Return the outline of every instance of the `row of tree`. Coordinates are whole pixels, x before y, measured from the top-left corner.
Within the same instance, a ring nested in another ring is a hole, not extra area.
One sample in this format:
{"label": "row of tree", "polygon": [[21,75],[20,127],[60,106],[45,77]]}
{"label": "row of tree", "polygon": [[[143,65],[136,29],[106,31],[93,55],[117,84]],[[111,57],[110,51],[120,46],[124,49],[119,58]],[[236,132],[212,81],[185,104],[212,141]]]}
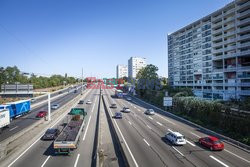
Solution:
{"label": "row of tree", "polygon": [[79,80],[75,79],[77,78],[64,76],[58,75],[53,75],[50,77],[37,76],[33,74],[29,77],[25,75],[15,66],[13,67],[9,67],[3,68],[5,67],[0,67],[0,85],[5,84],[13,84],[17,82],[21,83],[22,84],[33,84],[33,85],[35,89],[52,87],[64,85],[62,84],[73,84],[77,82]]}

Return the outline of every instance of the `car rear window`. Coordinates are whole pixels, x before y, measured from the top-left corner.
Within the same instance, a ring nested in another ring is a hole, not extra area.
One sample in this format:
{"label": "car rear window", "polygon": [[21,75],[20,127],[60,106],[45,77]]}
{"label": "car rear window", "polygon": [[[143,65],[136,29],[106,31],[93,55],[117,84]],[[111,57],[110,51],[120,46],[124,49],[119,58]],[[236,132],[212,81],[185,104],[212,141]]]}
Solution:
{"label": "car rear window", "polygon": [[215,144],[219,144],[223,143],[219,140],[212,142]]}

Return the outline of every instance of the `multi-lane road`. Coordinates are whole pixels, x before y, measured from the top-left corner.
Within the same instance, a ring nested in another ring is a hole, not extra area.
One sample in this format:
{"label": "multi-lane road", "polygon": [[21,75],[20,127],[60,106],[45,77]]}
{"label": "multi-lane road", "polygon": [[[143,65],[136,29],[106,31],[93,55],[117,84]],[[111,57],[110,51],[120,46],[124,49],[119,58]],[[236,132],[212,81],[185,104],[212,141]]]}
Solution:
{"label": "multi-lane road", "polygon": [[[172,118],[161,115],[157,113],[157,108],[153,108],[156,112],[156,114],[152,116],[145,115],[144,112],[147,108],[151,108],[153,107],[135,98],[131,101],[127,101],[126,99],[121,99],[113,98],[114,92],[113,90],[105,90],[104,95],[107,105],[114,103],[119,107],[116,109],[110,109],[110,114],[114,115],[114,112],[121,111],[124,106],[131,108],[131,113],[124,113],[122,119],[116,120],[116,122],[128,146],[129,151],[129,155],[134,162],[130,162],[135,166],[151,167],[152,166],[200,166],[204,167],[208,166],[212,167],[221,166],[227,167],[228,166],[250,166],[250,154],[229,144],[225,143],[225,149],[222,151],[211,151],[201,146],[197,142],[199,137],[208,136],[204,132]],[[184,135],[187,140],[187,144],[183,146],[175,146],[166,141],[164,137],[166,133],[172,131],[178,131]]]}
{"label": "multi-lane road", "polygon": [[[0,136],[0,141],[2,141],[10,137],[16,133],[20,131],[29,126],[35,122],[39,120],[39,118],[36,118],[37,113],[40,111],[46,111],[48,110],[47,97],[47,95],[36,100],[31,106],[31,112],[26,115],[13,120],[10,124],[9,126],[10,127],[3,130]],[[71,99],[77,96],[80,92],[79,90],[76,94],[73,89],[69,91],[65,89],[60,92],[53,93],[51,96],[51,104],[59,104],[59,106],[63,106],[66,103]],[[51,112],[54,112],[54,110],[51,110]],[[78,89],[81,87],[77,87]]]}

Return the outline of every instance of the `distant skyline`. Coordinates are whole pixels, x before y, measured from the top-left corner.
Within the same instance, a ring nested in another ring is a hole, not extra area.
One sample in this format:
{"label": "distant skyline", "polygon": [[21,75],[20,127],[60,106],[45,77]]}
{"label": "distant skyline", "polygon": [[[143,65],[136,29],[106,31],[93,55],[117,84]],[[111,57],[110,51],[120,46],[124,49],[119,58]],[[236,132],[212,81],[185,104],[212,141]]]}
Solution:
{"label": "distant skyline", "polygon": [[162,0],[70,0],[0,0],[0,66],[6,67],[16,65],[21,71],[40,74],[58,74],[79,77],[81,76],[81,69],[83,68],[85,77],[91,76],[104,77],[116,77],[116,64],[122,64],[127,65],[129,57],[145,57],[148,64],[153,64],[159,67],[159,76],[167,76],[167,34],[171,33],[215,11],[224,6],[233,0],[168,0],[170,1]]}

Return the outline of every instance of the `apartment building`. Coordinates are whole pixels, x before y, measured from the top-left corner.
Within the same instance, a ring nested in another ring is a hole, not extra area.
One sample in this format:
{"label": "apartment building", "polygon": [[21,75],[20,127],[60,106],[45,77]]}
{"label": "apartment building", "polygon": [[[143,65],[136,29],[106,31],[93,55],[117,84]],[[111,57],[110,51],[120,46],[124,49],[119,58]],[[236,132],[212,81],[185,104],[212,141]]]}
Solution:
{"label": "apartment building", "polygon": [[250,97],[250,0],[235,0],[224,7],[188,25],[173,33],[168,35],[168,62],[169,84],[175,87],[188,87],[192,88],[195,95],[202,98],[212,100],[224,100],[237,99],[246,97]]}
{"label": "apartment building", "polygon": [[144,67],[146,67],[146,58],[136,57],[131,57],[128,61],[128,77],[132,78],[136,78],[136,75],[139,71],[141,69]]}
{"label": "apartment building", "polygon": [[119,78],[128,77],[128,66],[126,65],[117,65],[116,70],[116,74],[117,80]]}

